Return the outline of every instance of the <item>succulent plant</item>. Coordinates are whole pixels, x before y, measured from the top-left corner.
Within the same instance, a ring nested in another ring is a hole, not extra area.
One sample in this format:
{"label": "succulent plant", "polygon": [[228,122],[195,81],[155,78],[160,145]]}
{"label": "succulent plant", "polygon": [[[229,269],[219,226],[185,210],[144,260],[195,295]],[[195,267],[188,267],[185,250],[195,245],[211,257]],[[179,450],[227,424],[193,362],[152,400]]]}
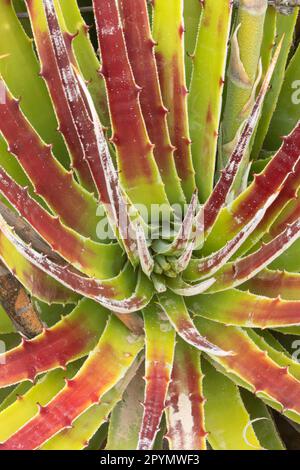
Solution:
{"label": "succulent plant", "polygon": [[[279,411],[289,422],[300,423],[300,366],[295,348],[300,331],[300,221],[299,216],[300,158],[299,89],[300,51],[295,38],[298,9],[289,4],[284,16],[279,3],[262,0],[240,0],[236,6],[229,0],[93,0],[93,4],[99,51],[98,55],[94,32],[86,26],[76,0],[0,0],[0,194],[0,257],[2,264],[0,286],[0,344],[7,349],[0,354],[0,449],[169,449],[173,450],[238,449],[284,449],[285,445],[278,432],[274,418]],[[26,6],[30,21],[26,34],[17,16]]]}

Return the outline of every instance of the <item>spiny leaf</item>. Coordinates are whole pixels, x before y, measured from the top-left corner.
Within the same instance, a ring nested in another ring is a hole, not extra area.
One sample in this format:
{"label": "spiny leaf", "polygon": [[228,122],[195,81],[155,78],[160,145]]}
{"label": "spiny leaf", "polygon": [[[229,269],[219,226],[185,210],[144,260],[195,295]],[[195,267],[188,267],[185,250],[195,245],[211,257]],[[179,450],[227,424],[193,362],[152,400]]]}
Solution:
{"label": "spiny leaf", "polygon": [[291,300],[299,300],[300,284],[300,274],[296,273],[290,273],[282,271],[272,271],[267,269],[262,271],[245,283],[239,288],[248,289],[252,292],[258,295],[262,295],[270,297],[277,297],[280,295],[282,299]]}
{"label": "spiny leaf", "polygon": [[78,233],[64,225],[59,218],[53,216],[34,200],[29,194],[27,188],[21,187],[0,167],[0,191],[2,194],[19,213],[51,247],[55,251],[71,264],[82,272],[92,277],[109,278],[116,274],[121,268],[123,258],[121,248],[116,244],[102,244],[81,236]]}
{"label": "spiny leaf", "polygon": [[245,257],[227,264],[216,276],[216,281],[209,290],[211,292],[215,292],[237,286],[250,279],[267,266],[298,239],[300,235],[300,220],[296,220],[293,224],[289,225],[276,237],[268,243],[264,244],[255,252]]}
{"label": "spiny leaf", "polygon": [[[113,228],[119,232],[129,258],[135,265],[138,257],[136,242],[133,238],[132,229],[125,200],[111,159],[109,151],[97,113],[84,81],[76,71],[70,59],[52,0],[42,0],[50,33],[50,37],[62,87],[84,154],[84,159],[88,164],[96,185],[100,200],[104,205]],[[122,224],[119,219],[126,217]]]}
{"label": "spiny leaf", "polygon": [[57,123],[46,87],[39,75],[39,65],[34,51],[32,42],[25,33],[15,13],[12,0],[8,0],[3,2],[0,14],[0,55],[5,54],[7,57],[0,61],[0,73],[8,85],[12,93],[17,97],[22,97],[22,110],[31,123],[44,140],[48,143],[52,143],[55,155],[66,165],[69,161],[68,155],[61,136],[57,132]]}
{"label": "spiny leaf", "polygon": [[[167,110],[163,105],[154,55],[153,49],[155,45],[151,33],[147,10],[146,0],[119,0],[119,8],[122,20],[124,30],[124,34],[128,55],[135,79],[137,83],[142,89],[140,95],[140,101],[142,110],[150,140],[154,145],[154,156],[164,183],[166,191],[170,204],[183,203],[185,199],[181,188],[174,161],[174,149],[171,143],[167,123]],[[136,27],[132,28],[133,23]]]}
{"label": "spiny leaf", "polygon": [[257,212],[252,220],[246,225],[243,228],[239,233],[222,248],[221,248],[216,252],[201,259],[194,258],[189,263],[183,275],[185,280],[191,280],[204,279],[211,276],[224,266],[224,265],[238,250],[243,243],[255,229],[264,216],[267,208],[272,202],[271,197],[265,207]]}
{"label": "spiny leaf", "polygon": [[146,380],[143,416],[137,448],[139,450],[148,450],[152,449],[164,409],[172,370],[175,345],[175,332],[161,308],[156,305],[151,305],[144,310],[144,316],[146,340],[145,380]]}
{"label": "spiny leaf", "polygon": [[265,216],[261,222],[241,248],[238,253],[239,254],[246,252],[260,240],[263,236],[269,232],[276,234],[280,233],[279,224],[278,224],[285,212],[285,209],[289,211],[290,205],[294,206],[298,202],[296,201],[298,188],[300,187],[300,160],[298,160],[293,170],[286,179],[278,196],[267,210]]}
{"label": "spiny leaf", "polygon": [[271,333],[267,331],[258,333],[251,329],[246,332],[251,339],[261,350],[265,350],[269,357],[280,366],[283,367],[285,366],[289,368],[290,374],[298,380],[300,379],[300,365],[298,361],[291,357],[284,347],[279,342]]}
{"label": "spiny leaf", "polygon": [[77,370],[78,366],[71,364],[67,370],[60,370],[58,369],[50,372],[42,377],[37,384],[27,391],[22,392],[18,386],[19,393],[15,401],[3,410],[0,412],[0,422],[1,426],[0,433],[0,440],[1,442],[7,439],[17,431],[21,427],[27,423],[38,411],[39,405],[44,406],[65,386],[65,378],[71,378]]}
{"label": "spiny leaf", "polygon": [[300,201],[297,196],[294,200],[290,201],[270,228],[269,233],[265,235],[264,240],[271,238],[279,234],[286,225],[292,223],[299,218],[300,214]]}
{"label": "spiny leaf", "polygon": [[77,134],[75,125],[70,112],[60,79],[57,62],[55,56],[51,43],[51,39],[48,32],[46,18],[43,9],[43,4],[42,0],[27,0],[27,7],[29,12],[35,40],[38,50],[41,66],[41,75],[46,82],[54,105],[59,123],[59,129],[65,139],[72,161],[72,165],[84,186],[91,190],[94,189],[93,181],[87,164],[84,160],[84,152],[79,138]]}
{"label": "spiny leaf", "polygon": [[201,333],[207,335],[208,339],[215,342],[221,347],[225,347],[234,351],[235,355],[221,358],[217,357],[213,360],[222,366],[227,372],[235,375],[248,385],[253,392],[276,408],[293,417],[292,419],[299,421],[300,408],[299,395],[300,382],[289,373],[289,368],[280,366],[269,357],[266,351],[261,350],[249,337],[245,332],[238,328],[223,325],[198,318],[195,322]]}
{"label": "spiny leaf", "polygon": [[[135,82],[129,62],[123,33],[115,0],[93,0],[100,49],[102,60],[102,68],[101,72],[106,82],[110,113],[113,131],[112,140],[116,147],[120,180],[126,190],[129,197],[134,203],[146,205],[147,208],[151,208],[151,204],[168,204],[165,192],[153,154],[153,147],[148,137],[139,101],[140,89]],[[121,73],[123,80],[118,79]]]}
{"label": "spiny leaf", "polygon": [[[16,157],[33,183],[36,193],[42,196],[52,209],[59,215],[66,224],[83,234],[87,236],[95,236],[97,219],[96,217],[97,207],[95,199],[78,185],[74,179],[72,173],[66,171],[58,162],[54,157],[50,146],[46,145],[31,126],[22,113],[19,106],[19,101],[14,99],[6,88],[5,93],[5,103],[1,104],[0,109],[0,130],[4,137],[8,143],[10,152]],[[51,184],[49,184],[49,171],[51,174]]]}
{"label": "spiny leaf", "polygon": [[228,209],[223,209],[219,215],[211,232],[206,241],[204,249],[205,253],[209,253],[221,247],[236,234],[240,231],[243,226],[247,223],[260,208],[264,206],[268,199],[280,191],[292,172],[296,167],[299,158],[300,144],[300,124],[298,124],[289,136],[283,138],[283,142],[281,147],[265,168],[261,174],[255,176],[254,180],[244,192],[237,198],[233,202]]}
{"label": "spiny leaf", "polygon": [[116,408],[117,404],[122,398],[124,392],[133,376],[137,372],[139,361],[136,360],[122,379],[108,392],[104,395],[101,403],[94,405],[87,411],[85,413],[75,420],[71,428],[65,429],[52,438],[40,448],[42,450],[80,450],[86,448],[92,438],[100,427],[108,418],[109,413]]}
{"label": "spiny leaf", "polygon": [[[138,276],[136,291],[133,294],[130,289],[130,297],[124,298],[128,293],[128,280],[131,281],[131,276],[128,276],[128,270],[132,271],[131,266],[127,265],[121,273],[114,278],[107,280],[100,280],[92,278],[87,278],[82,276],[76,272],[68,265],[57,262],[38,252],[15,234],[7,224],[2,216],[0,216],[0,230],[4,235],[15,247],[19,253],[34,265],[67,287],[76,292],[95,300],[104,306],[119,313],[130,313],[143,308],[147,305],[151,298],[153,293],[152,286],[149,280],[141,273]],[[123,300],[116,300],[121,297]]]}
{"label": "spiny leaf", "polygon": [[[113,165],[110,155],[96,111],[83,81],[77,76],[83,90],[95,128],[95,133],[99,159],[103,170],[108,196],[108,200],[105,205],[108,217],[120,238],[123,245],[132,264],[136,265],[137,261],[140,256],[138,240],[134,239],[137,237],[137,230],[133,224],[130,211],[135,213],[137,220],[137,224],[142,224],[141,217],[129,203],[119,182],[118,177]],[[95,180],[100,195],[98,179],[98,170],[99,162],[92,157],[89,161],[90,168]],[[144,231],[139,230],[139,242],[142,243],[147,256],[152,259],[147,245]]]}
{"label": "spiny leaf", "polygon": [[71,0],[67,2],[63,0],[55,0],[56,4],[59,3],[60,7],[61,8],[68,33],[71,33],[72,41],[72,48],[82,74],[84,78],[88,83],[88,88],[94,102],[102,123],[106,126],[109,126],[109,118],[106,95],[105,84],[103,79],[99,74],[99,70],[100,66],[98,58],[89,36],[89,31],[90,27],[86,25],[82,18],[80,10],[76,0]]}
{"label": "spiny leaf", "polygon": [[254,130],[260,115],[261,107],[264,99],[280,52],[281,44],[279,44],[266,75],[258,95],[246,120],[241,133],[231,154],[229,160],[221,174],[217,183],[205,204],[200,210],[198,216],[200,236],[204,232],[206,236],[210,233],[219,215],[222,208],[225,204],[235,179],[240,168],[246,151],[250,142]]}
{"label": "spiny leaf", "polygon": [[[196,172],[196,180],[201,202],[205,202],[213,188],[218,137],[222,102],[222,98],[226,61],[228,50],[227,45],[231,22],[232,3],[228,0],[205,0],[203,7],[195,52],[192,57],[193,63],[193,69],[188,99],[189,111],[189,120],[192,144],[193,165]],[[209,54],[208,50],[214,50],[214,54]]]}
{"label": "spiny leaf", "polygon": [[68,381],[65,387],[45,407],[41,407],[37,415],[11,437],[0,446],[1,449],[34,449],[40,446],[61,430],[71,425],[75,419],[94,404],[99,402],[105,393],[109,391],[125,374],[142,346],[142,338],[132,336],[128,330],[115,317],[111,317],[107,326],[97,345],[83,366],[73,379]]}
{"label": "spiny leaf", "polygon": [[279,297],[275,298],[269,298],[233,289],[209,295],[202,295],[201,298],[197,297],[188,299],[187,303],[193,312],[203,317],[229,325],[232,325],[255,328],[272,328],[296,325],[300,325],[300,300],[283,300]]}
{"label": "spiny leaf", "polygon": [[169,112],[167,116],[170,133],[171,141],[176,148],[174,153],[176,166],[186,198],[190,200],[195,189],[195,173],[192,162],[191,149],[191,143],[188,122],[187,97],[188,92],[186,87],[184,65],[184,36],[183,13],[183,0],[175,0],[166,3],[164,0],[156,0],[153,5],[154,9],[153,24],[153,35],[154,39],[157,43],[155,50],[155,54],[158,70],[163,101]]}
{"label": "spiny leaf", "polygon": [[44,332],[34,339],[30,340],[23,339],[21,345],[1,355],[0,378],[0,386],[4,387],[27,380],[33,381],[37,375],[55,368],[60,367],[64,368],[68,363],[86,355],[96,344],[99,337],[105,326],[107,319],[107,312],[100,306],[86,299],[85,299],[74,309],[72,313],[63,319],[50,329],[45,329]]}
{"label": "spiny leaf", "polygon": [[0,256],[1,260],[27,290],[35,297],[49,304],[56,303],[76,303],[78,299],[78,295],[70,290],[66,288],[32,264],[20,254],[11,242],[0,232]]}

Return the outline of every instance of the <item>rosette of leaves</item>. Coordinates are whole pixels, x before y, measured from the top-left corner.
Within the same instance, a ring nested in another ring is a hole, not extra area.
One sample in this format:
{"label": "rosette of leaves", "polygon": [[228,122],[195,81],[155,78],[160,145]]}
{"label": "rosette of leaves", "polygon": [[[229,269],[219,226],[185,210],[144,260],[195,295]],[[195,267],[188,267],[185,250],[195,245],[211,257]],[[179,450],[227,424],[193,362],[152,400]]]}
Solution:
{"label": "rosette of leaves", "polygon": [[[284,449],[273,419],[273,409],[295,424],[300,423],[300,366],[286,339],[296,341],[300,331],[300,276],[299,237],[300,138],[298,81],[300,51],[295,40],[297,7],[284,16],[265,0],[240,0],[238,7],[228,0],[154,0],[93,0],[96,31],[86,27],[76,0],[0,0],[0,71],[1,75],[0,132],[0,234],[1,282],[0,341],[7,348],[0,356],[0,449],[184,449]],[[26,8],[31,22],[25,33],[16,13]],[[159,207],[159,216],[153,221],[152,209]]]}

